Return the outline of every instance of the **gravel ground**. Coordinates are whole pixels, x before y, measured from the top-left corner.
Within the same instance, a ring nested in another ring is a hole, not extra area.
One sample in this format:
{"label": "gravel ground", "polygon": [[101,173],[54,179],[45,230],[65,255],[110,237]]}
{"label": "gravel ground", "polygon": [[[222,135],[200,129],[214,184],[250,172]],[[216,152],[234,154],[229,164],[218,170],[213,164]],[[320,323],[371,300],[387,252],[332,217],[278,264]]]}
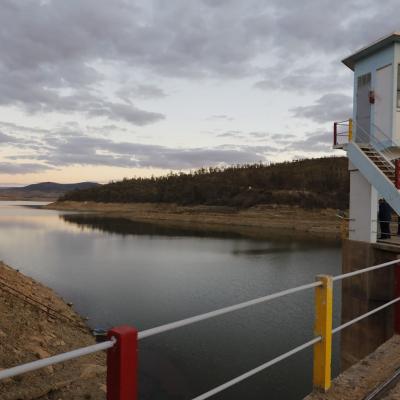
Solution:
{"label": "gravel ground", "polygon": [[[354,365],[334,380],[331,389],[326,393],[314,393],[306,397],[304,400],[361,400],[378,386],[392,376],[395,371],[400,367],[400,335],[396,335],[377,349],[376,351],[358,363]],[[387,400],[400,400],[400,385],[392,390],[384,399]]]}

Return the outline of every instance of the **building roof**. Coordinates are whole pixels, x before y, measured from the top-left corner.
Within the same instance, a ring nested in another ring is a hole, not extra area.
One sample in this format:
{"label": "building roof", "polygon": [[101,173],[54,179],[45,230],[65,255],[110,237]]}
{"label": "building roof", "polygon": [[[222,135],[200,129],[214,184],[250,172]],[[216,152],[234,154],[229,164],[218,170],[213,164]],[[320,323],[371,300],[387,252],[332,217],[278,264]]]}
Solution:
{"label": "building roof", "polygon": [[352,70],[354,71],[355,64],[360,60],[392,44],[393,43],[400,42],[400,32],[394,32],[389,35],[382,38],[360,49],[353,54],[341,61]]}

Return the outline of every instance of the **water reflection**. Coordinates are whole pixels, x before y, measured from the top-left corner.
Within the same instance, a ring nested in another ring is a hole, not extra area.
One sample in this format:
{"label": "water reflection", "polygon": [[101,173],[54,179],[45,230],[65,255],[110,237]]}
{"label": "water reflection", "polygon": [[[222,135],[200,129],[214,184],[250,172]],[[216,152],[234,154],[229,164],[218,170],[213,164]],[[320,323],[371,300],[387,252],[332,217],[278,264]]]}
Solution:
{"label": "water reflection", "polygon": [[76,225],[82,228],[87,228],[101,232],[115,233],[123,236],[128,235],[170,236],[171,237],[186,237],[190,236],[197,237],[235,238],[244,237],[241,234],[232,232],[214,232],[192,229],[189,227],[180,227],[168,226],[161,224],[157,224],[138,221],[133,221],[122,218],[106,217],[97,215],[85,214],[63,214],[59,216],[65,222]]}

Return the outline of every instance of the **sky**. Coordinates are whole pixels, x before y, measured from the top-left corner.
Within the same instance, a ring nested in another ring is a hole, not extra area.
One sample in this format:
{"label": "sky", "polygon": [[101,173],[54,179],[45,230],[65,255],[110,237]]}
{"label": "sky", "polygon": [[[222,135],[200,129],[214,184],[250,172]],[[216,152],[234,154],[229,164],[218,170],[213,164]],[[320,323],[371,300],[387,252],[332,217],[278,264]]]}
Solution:
{"label": "sky", "polygon": [[342,59],[368,43],[399,29],[398,1],[388,0],[383,4],[373,0],[60,0],[0,0],[0,186],[21,185],[44,181],[70,182],[87,181],[107,182],[127,177],[159,175],[174,171],[187,171],[209,166],[278,161],[332,155],[332,121],[351,117],[352,72],[340,63]]}

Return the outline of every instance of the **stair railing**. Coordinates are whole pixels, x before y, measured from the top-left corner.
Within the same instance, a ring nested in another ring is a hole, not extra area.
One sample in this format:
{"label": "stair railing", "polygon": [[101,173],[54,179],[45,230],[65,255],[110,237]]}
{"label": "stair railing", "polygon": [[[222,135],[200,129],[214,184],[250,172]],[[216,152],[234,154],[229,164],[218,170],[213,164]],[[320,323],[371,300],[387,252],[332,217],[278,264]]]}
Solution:
{"label": "stair railing", "polygon": [[[387,136],[380,130],[379,135],[384,140],[379,140],[373,133],[367,132],[365,128],[355,122],[356,129],[355,142],[360,145],[369,145],[395,170],[395,160],[400,155],[391,150],[395,147],[399,147],[392,139]],[[375,125],[372,125],[378,129]]]}

